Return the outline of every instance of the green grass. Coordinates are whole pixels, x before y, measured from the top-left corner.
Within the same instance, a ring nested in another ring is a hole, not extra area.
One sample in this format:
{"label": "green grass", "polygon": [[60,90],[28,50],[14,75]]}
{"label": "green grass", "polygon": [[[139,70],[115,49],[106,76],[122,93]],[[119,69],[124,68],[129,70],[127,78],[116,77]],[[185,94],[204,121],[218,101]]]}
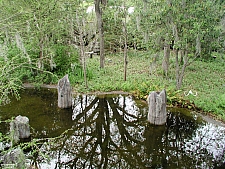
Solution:
{"label": "green grass", "polygon": [[[162,56],[158,59],[154,65],[150,67],[153,55],[147,52],[130,52],[128,55],[127,81],[123,80],[124,71],[123,54],[114,54],[106,55],[105,62],[105,69],[99,69],[99,56],[95,56],[91,59],[87,59],[87,64],[88,70],[92,73],[92,77],[88,81],[88,88],[85,88],[84,83],[73,84],[76,92],[85,93],[83,92],[106,91],[126,91],[132,93],[136,98],[146,99],[150,91],[159,91],[165,88],[167,92],[168,104],[170,105],[176,101],[177,102],[185,104],[184,99],[191,105],[193,103],[199,108],[206,112],[214,113],[219,118],[225,120],[225,61],[221,55],[214,60],[206,61],[197,60],[187,67],[181,91],[176,91],[175,86],[176,86],[175,71],[175,59],[171,55],[170,64],[170,69],[168,77],[166,79],[163,75],[161,67],[161,62]],[[195,94],[197,91],[197,96],[189,95],[190,96],[185,96],[184,92],[188,92],[191,89]]]}
{"label": "green grass", "polygon": [[[88,89],[85,89],[84,85],[79,84],[75,85],[75,89],[79,92],[96,91],[111,91],[118,90],[127,91],[135,93],[136,92],[147,93],[151,90],[156,90],[156,86],[164,86],[163,84],[164,78],[157,78],[157,75],[149,76],[149,67],[150,57],[145,57],[133,56],[129,57],[128,61],[127,80],[128,81],[124,81],[124,71],[123,54],[116,54],[114,55],[107,55],[105,61],[105,68],[100,70],[99,65],[99,56],[95,56],[93,59],[88,59],[87,64],[88,69],[92,72],[92,78],[88,82]],[[156,84],[156,80],[158,81]]]}
{"label": "green grass", "polygon": [[197,61],[195,62],[187,68],[186,76],[184,82],[183,87],[184,85],[184,89],[192,89],[198,93],[199,94],[195,97],[185,97],[185,99],[192,99],[197,107],[198,107],[208,112],[212,112],[217,116],[220,118],[225,119],[225,68],[225,61],[221,58],[216,58],[215,60],[207,61],[209,62]]}

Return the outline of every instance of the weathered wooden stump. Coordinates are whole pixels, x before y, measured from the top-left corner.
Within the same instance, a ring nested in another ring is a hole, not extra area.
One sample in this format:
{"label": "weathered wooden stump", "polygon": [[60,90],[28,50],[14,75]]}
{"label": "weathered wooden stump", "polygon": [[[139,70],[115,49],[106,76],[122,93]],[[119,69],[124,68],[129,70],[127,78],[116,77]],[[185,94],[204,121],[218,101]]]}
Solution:
{"label": "weathered wooden stump", "polygon": [[72,91],[69,80],[68,75],[68,74],[63,77],[63,78],[58,81],[58,87],[57,85],[58,93],[58,107],[61,108],[71,108],[72,106]]}
{"label": "weathered wooden stump", "polygon": [[25,116],[19,116],[21,115],[17,116],[11,123],[10,121],[10,132],[12,135],[13,142],[16,143],[21,139],[25,139],[30,137],[30,132],[29,119]]}
{"label": "weathered wooden stump", "polygon": [[160,92],[154,92],[156,91],[151,92],[149,96],[148,97],[149,112],[148,113],[148,120],[151,124],[158,125],[162,125],[166,123],[167,116],[166,107],[166,91],[164,90]]}

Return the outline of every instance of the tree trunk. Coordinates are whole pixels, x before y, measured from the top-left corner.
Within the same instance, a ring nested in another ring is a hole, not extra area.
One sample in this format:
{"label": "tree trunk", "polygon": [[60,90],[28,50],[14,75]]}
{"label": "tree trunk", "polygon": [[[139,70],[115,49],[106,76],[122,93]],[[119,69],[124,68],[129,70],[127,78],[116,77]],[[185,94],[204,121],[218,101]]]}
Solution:
{"label": "tree trunk", "polygon": [[80,48],[80,54],[81,60],[83,71],[84,76],[85,88],[89,87],[88,86],[87,81],[86,64],[86,59],[85,50],[85,46],[83,36],[84,38],[84,32],[85,24],[84,19],[80,20],[79,20],[77,16],[77,22],[79,26],[80,36],[79,34]]}
{"label": "tree trunk", "polygon": [[58,93],[58,107],[61,108],[71,108],[72,106],[72,91],[69,80],[68,75],[68,74],[63,77],[63,78],[58,81],[58,87],[57,85]]}
{"label": "tree trunk", "polygon": [[175,52],[175,56],[176,66],[176,89],[178,89],[179,79],[180,66],[179,65],[179,58],[178,51],[176,48]]}
{"label": "tree trunk", "polygon": [[156,91],[151,92],[148,98],[149,111],[148,114],[148,120],[151,124],[158,125],[162,125],[166,123],[167,116],[166,107],[166,91],[164,90],[159,93],[160,92],[154,92]]}
{"label": "tree trunk", "polygon": [[152,61],[150,62],[149,73],[151,76],[156,70],[156,63],[159,57],[159,54],[157,53],[152,56]]}
{"label": "tree trunk", "polygon": [[[99,33],[100,45],[100,68],[104,68],[105,57],[104,54],[104,31],[103,26],[102,15],[102,11],[100,7],[100,0],[95,0],[95,9],[97,20],[97,24]],[[104,5],[107,3],[104,1],[103,5]]]}
{"label": "tree trunk", "polygon": [[137,31],[138,31],[142,30],[140,29],[141,15],[139,13],[136,17],[136,23]]}
{"label": "tree trunk", "polygon": [[169,66],[170,50],[170,47],[168,43],[166,42],[168,41],[165,41],[164,50],[164,58],[162,64],[163,71],[167,78],[168,74]]}
{"label": "tree trunk", "polygon": [[127,63],[128,65],[127,56],[127,31],[126,18],[127,12],[126,14],[126,9],[124,9],[124,16],[123,29],[124,43],[124,81],[126,81],[127,77]]}
{"label": "tree trunk", "polygon": [[84,46],[84,42],[82,37],[82,33],[81,32],[80,37],[81,45],[80,50],[82,61],[83,72],[84,76],[85,88],[87,88],[88,87],[87,80],[86,65],[86,58]]}
{"label": "tree trunk", "polygon": [[[185,70],[188,64],[188,58],[187,54],[188,56],[187,49],[186,51],[178,52],[178,51],[177,49],[175,53],[176,57],[175,55],[176,59],[176,89],[179,90],[181,88],[184,76]],[[180,53],[180,57],[183,58],[183,63],[184,64],[180,65],[181,62],[182,64],[181,60],[179,63],[179,54],[177,53]],[[182,68],[179,67],[182,66]]]}
{"label": "tree trunk", "polygon": [[128,65],[127,56],[127,43],[125,39],[124,55],[124,81],[126,81],[127,77],[127,63]]}
{"label": "tree trunk", "polygon": [[[147,44],[149,40],[149,29],[145,27],[144,30],[142,28],[143,33],[144,43]],[[145,13],[148,11],[148,2],[144,0],[143,3],[143,8],[142,12]]]}

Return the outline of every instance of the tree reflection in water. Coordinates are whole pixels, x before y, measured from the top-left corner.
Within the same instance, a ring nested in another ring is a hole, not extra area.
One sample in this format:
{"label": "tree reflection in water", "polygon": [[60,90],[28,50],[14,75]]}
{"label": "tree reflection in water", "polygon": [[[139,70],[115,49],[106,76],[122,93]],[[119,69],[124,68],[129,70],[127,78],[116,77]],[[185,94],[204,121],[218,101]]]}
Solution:
{"label": "tree reflection in water", "polygon": [[197,122],[194,116],[187,117],[181,114],[168,112],[168,117],[167,124],[162,126],[154,126],[147,123],[147,106],[137,106],[137,103],[129,96],[119,96],[113,97],[107,96],[92,96],[82,95],[74,99],[74,106],[72,118],[74,123],[71,129],[66,132],[63,136],[55,141],[54,144],[42,144],[42,150],[49,155],[51,159],[49,164],[41,162],[41,167],[46,168],[118,168],[194,168],[198,167],[203,168],[213,167],[225,158],[221,158],[217,163],[213,157],[213,153],[200,153],[205,158],[197,158],[189,153],[191,145],[193,145],[191,140],[196,136],[195,132],[205,124]]}

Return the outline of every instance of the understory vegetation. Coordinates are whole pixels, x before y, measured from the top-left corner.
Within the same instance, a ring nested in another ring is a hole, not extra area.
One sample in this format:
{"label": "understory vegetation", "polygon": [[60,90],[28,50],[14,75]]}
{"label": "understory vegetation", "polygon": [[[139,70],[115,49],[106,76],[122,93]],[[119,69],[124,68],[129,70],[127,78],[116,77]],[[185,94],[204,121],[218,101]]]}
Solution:
{"label": "understory vegetation", "polygon": [[88,88],[85,88],[84,82],[76,82],[73,78],[75,72],[71,73],[70,76],[75,92],[80,92],[82,93],[100,91],[124,91],[131,92],[136,97],[142,99],[147,99],[148,94],[152,91],[160,91],[165,88],[167,92],[167,101],[169,106],[175,105],[188,108],[212,113],[220,119],[225,120],[225,73],[224,69],[225,63],[224,56],[217,54],[218,56],[207,61],[200,59],[198,59],[187,68],[182,88],[180,90],[176,90],[175,65],[175,59],[172,55],[170,62],[170,71],[167,78],[165,77],[161,69],[162,57],[157,58],[155,62],[153,60],[156,58],[149,52],[139,52],[131,51],[128,55],[128,64],[127,81],[123,81],[123,60],[122,62],[123,54],[110,54],[106,56],[105,65],[104,69],[99,69],[99,57],[97,56],[87,60],[87,66],[91,76],[88,80]]}
{"label": "understory vegetation", "polygon": [[[42,71],[34,67],[35,65],[27,63],[26,58],[13,57],[10,61],[6,62],[2,60],[1,64],[5,66],[4,72],[3,72],[1,77],[3,82],[8,85],[1,89],[1,99],[2,103],[6,103],[9,101],[8,94],[11,93],[19,99],[19,91],[22,87],[22,83],[32,83],[36,86],[40,86],[42,84],[57,84],[58,80],[66,74],[68,74],[72,86],[75,93],[89,93],[98,91],[102,92],[111,91],[123,91],[131,93],[134,97],[146,100],[151,91],[160,91],[166,88],[167,94],[167,102],[168,106],[177,106],[207,112],[219,119],[225,121],[225,73],[224,68],[225,64],[224,55],[222,54],[214,53],[218,57],[215,58],[204,60],[200,58],[196,59],[186,70],[182,88],[178,90],[176,88],[176,78],[175,74],[176,66],[174,53],[171,52],[170,64],[169,71],[167,76],[163,73],[162,68],[163,51],[159,54],[157,56],[150,51],[138,51],[132,50],[128,52],[127,80],[124,81],[123,76],[124,70],[123,53],[110,53],[106,54],[105,62],[105,66],[103,69],[99,67],[99,56],[95,55],[91,58],[87,57],[87,87],[85,84],[82,67],[76,62],[77,56],[76,52],[74,58],[68,58],[60,59],[63,55],[63,47],[60,47],[61,51],[58,51],[60,58],[56,63],[60,69],[53,68],[52,70],[47,68]],[[67,63],[75,63],[74,65]]]}

